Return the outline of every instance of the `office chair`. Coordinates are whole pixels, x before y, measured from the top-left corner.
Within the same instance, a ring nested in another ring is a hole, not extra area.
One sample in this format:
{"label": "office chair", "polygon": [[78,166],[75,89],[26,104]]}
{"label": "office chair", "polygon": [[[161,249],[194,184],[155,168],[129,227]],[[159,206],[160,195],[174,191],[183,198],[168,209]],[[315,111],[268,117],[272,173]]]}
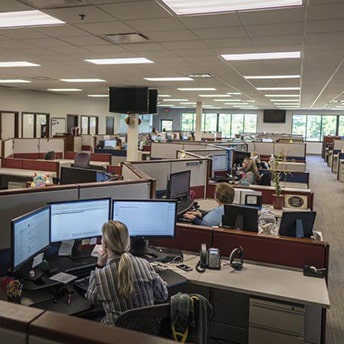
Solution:
{"label": "office chair", "polygon": [[116,322],[116,326],[161,337],[168,338],[172,338],[171,328],[170,311],[170,303],[165,303],[156,305],[138,308],[131,309],[124,312],[117,318]]}
{"label": "office chair", "polygon": [[47,160],[55,160],[56,155],[55,151],[48,151],[45,155],[44,159]]}
{"label": "office chair", "polygon": [[265,172],[267,173],[263,173],[260,175],[260,179],[258,184],[261,185],[271,186],[271,173],[269,172]]}
{"label": "office chair", "polygon": [[71,166],[74,167],[86,168],[89,167],[91,157],[89,152],[84,151],[80,151],[82,152],[79,152],[75,155],[74,162]]}

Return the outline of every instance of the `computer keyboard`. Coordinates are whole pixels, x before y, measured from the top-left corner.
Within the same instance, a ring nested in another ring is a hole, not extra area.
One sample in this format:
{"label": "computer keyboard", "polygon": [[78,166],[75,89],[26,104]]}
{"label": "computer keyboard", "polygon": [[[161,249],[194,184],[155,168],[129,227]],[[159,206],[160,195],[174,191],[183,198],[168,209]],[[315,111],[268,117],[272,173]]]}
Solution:
{"label": "computer keyboard", "polygon": [[88,288],[89,284],[89,280],[90,276],[86,276],[86,277],[81,278],[74,281],[74,283],[75,287],[76,287],[83,292],[86,292]]}

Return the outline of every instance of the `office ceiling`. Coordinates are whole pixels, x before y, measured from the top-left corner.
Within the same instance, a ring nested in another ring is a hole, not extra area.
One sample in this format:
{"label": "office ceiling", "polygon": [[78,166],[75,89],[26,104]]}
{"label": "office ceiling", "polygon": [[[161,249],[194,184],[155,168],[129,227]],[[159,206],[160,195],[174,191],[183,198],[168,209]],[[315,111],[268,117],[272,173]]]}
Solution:
{"label": "office ceiling", "polygon": [[[86,97],[90,94],[107,94],[108,86],[147,86],[158,89],[160,94],[170,95],[173,99],[186,99],[190,102],[202,101],[203,104],[231,108],[235,106],[264,109],[277,107],[266,94],[300,94],[300,109],[340,109],[340,100],[344,100],[344,43],[344,0],[306,0],[302,7],[196,16],[177,16],[163,8],[157,0],[0,0],[0,12],[38,9],[67,23],[61,26],[8,29],[0,29],[0,61],[26,61],[39,64],[41,67],[19,68],[0,68],[0,79],[24,79],[32,82],[23,84],[0,84],[0,87],[45,91],[49,88],[80,88],[83,92],[69,93],[71,97]],[[278,52],[301,51],[301,59],[294,59],[246,61],[225,61],[220,54]],[[155,62],[150,64],[122,65],[96,65],[88,63],[84,59],[121,58],[126,57],[145,57]],[[139,33],[149,38],[145,43],[114,44],[104,39],[105,34]],[[180,82],[160,82],[146,81],[144,77],[181,77],[196,73],[209,73],[212,77]],[[246,75],[302,75],[297,79],[245,80]],[[232,103],[241,105],[224,104],[220,97],[202,98],[198,94],[226,94],[239,91],[241,95],[230,95]],[[58,80],[66,78],[100,78],[107,81],[102,83],[68,83]],[[256,87],[301,87],[296,91],[259,91]],[[217,91],[178,91],[178,87],[193,88],[214,87]],[[180,101],[165,102],[161,97],[160,103],[180,105]],[[94,100],[107,102],[107,98]]]}

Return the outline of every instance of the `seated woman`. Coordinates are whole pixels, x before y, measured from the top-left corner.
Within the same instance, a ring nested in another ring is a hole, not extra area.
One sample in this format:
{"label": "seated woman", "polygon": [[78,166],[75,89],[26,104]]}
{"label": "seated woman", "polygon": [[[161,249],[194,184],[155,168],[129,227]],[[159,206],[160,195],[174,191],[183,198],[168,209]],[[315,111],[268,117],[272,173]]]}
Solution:
{"label": "seated woman", "polygon": [[260,177],[256,164],[254,160],[250,158],[245,158],[245,159],[242,164],[242,166],[244,170],[244,174],[240,180],[238,184],[241,185],[254,185],[259,183]]}
{"label": "seated woman", "polygon": [[115,149],[118,150],[122,150],[123,148],[123,143],[121,138],[120,137],[116,137],[116,145]]}
{"label": "seated woman", "polygon": [[202,212],[198,210],[190,211],[187,212],[182,216],[192,221],[194,224],[206,226],[219,226],[222,221],[222,217],[224,214],[224,204],[231,204],[234,199],[235,192],[232,186],[227,183],[219,183],[216,185],[214,198],[218,205],[217,207],[206,213],[202,213]]}
{"label": "seated woman", "polygon": [[114,326],[116,320],[119,314],[129,309],[146,306],[153,305],[155,301],[162,302],[166,300],[168,296],[166,284],[153,269],[147,260],[133,256],[129,253],[130,245],[130,239],[126,225],[118,221],[109,221],[102,226],[102,250],[99,254],[95,270],[91,273],[89,286],[85,297],[93,304],[102,303],[105,313],[105,318],[101,319],[104,324]]}

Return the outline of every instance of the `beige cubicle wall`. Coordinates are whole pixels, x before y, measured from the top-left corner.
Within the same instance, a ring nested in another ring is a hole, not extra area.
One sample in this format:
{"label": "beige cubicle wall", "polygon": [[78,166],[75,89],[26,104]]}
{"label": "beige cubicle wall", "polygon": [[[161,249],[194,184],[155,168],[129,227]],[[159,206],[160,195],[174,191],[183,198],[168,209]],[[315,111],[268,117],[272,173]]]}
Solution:
{"label": "beige cubicle wall", "polygon": [[306,143],[275,143],[274,146],[274,155],[281,156],[291,157],[304,158],[306,157]]}
{"label": "beige cubicle wall", "polygon": [[206,143],[185,141],[185,143],[182,141],[178,142],[170,142],[162,143],[152,142],[151,147],[151,159],[175,159],[177,150],[182,150],[203,149],[207,149],[207,145]]}
{"label": "beige cubicle wall", "polygon": [[334,140],[334,142],[333,149],[336,150],[343,150],[344,148],[344,140]]}
{"label": "beige cubicle wall", "polygon": [[53,138],[49,139],[43,138],[14,138],[13,141],[13,154],[30,153],[38,153],[50,151],[60,152],[64,152],[64,140],[61,138]]}
{"label": "beige cubicle wall", "polygon": [[12,219],[45,205],[50,202],[74,200],[82,199],[110,197],[116,199],[138,198],[143,199],[151,197],[153,180],[139,180],[130,182],[122,181],[95,183],[90,183],[54,186],[37,189],[26,189],[8,190],[0,191],[0,216],[1,220],[0,233],[0,249],[6,249],[10,247],[11,243],[10,232]]}

